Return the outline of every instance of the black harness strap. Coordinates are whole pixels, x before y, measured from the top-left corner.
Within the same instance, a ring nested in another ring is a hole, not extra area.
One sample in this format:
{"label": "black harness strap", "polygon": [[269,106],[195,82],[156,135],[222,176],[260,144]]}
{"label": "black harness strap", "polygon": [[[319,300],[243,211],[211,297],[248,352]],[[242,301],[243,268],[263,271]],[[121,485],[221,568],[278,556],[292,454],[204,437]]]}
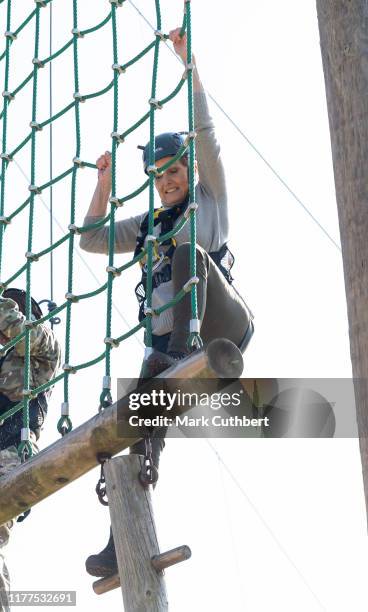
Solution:
{"label": "black harness strap", "polygon": [[[186,209],[188,205],[188,197],[184,202],[178,205],[168,208],[163,207],[154,211],[154,226],[161,225],[160,230],[160,236],[172,231],[175,222]],[[152,281],[152,288],[153,290],[163,283],[170,281],[172,276],[171,267],[171,263],[176,247],[176,240],[172,238],[160,244],[170,247],[165,252],[162,258],[162,262],[167,261],[163,266],[158,257],[156,261],[159,265],[159,269],[153,272]],[[225,242],[218,251],[209,252],[209,255],[230,284],[234,281],[230,271],[234,263],[234,257]],[[142,276],[140,281],[135,288],[135,292],[139,305],[139,322],[145,318],[144,311],[146,296],[147,270],[146,265],[142,264]],[[136,257],[144,248],[145,241],[148,234],[148,213],[142,221],[137,238],[135,251],[133,257]]]}

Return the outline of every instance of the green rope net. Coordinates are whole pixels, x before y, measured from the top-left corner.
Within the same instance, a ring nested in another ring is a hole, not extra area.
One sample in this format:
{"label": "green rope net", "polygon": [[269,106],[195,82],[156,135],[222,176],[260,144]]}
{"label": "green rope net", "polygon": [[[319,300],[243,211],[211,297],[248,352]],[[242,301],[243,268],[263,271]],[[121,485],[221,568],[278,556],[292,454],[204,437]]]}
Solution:
{"label": "green rope net", "polygon": [[[0,116],[2,128],[0,207],[0,275],[4,254],[3,241],[5,231],[11,232],[10,223],[24,210],[28,210],[28,229],[26,262],[8,278],[0,281],[0,291],[4,290],[25,274],[26,298],[26,329],[1,348],[1,355],[25,338],[24,399],[1,416],[2,422],[22,409],[23,425],[19,453],[24,460],[32,455],[29,424],[29,400],[63,380],[64,396],[57,430],[63,435],[71,431],[72,423],[69,413],[69,375],[104,361],[105,371],[100,399],[100,410],[111,404],[111,350],[143,327],[145,331],[146,357],[152,352],[152,317],[175,305],[190,291],[191,295],[192,320],[188,342],[189,348],[200,348],[202,344],[199,332],[196,281],[196,259],[195,255],[196,233],[195,174],[194,170],[195,146],[193,99],[191,14],[190,0],[186,0],[181,35],[187,32],[187,53],[188,63],[184,74],[172,92],[160,101],[156,99],[160,44],[169,37],[162,32],[160,1],[154,0],[156,16],[155,39],[139,53],[124,64],[119,64],[117,12],[127,0],[108,0],[109,12],[100,23],[87,29],[79,29],[78,16],[78,0],[71,0],[73,18],[72,37],[48,57],[39,58],[40,38],[40,12],[59,0],[35,0],[35,9],[12,31],[12,5],[23,0],[0,0],[0,5],[6,3],[5,49],[0,56],[0,62],[5,62],[4,73],[3,107]],[[172,231],[161,236],[155,241],[159,244],[174,236],[189,222],[191,240],[190,279],[178,294],[168,303],[155,311],[152,307],[152,279],[154,244],[150,241],[145,249],[131,261],[119,267],[114,266],[115,218],[117,208],[132,200],[148,188],[149,196],[149,235],[153,235],[154,219],[154,179],[184,155],[189,150],[189,203],[188,212]],[[79,228],[75,223],[76,196],[79,171],[83,168],[95,169],[97,165],[81,159],[81,103],[102,96],[112,90],[113,96],[111,146],[112,158],[112,187],[109,212],[101,221]],[[34,389],[30,389],[30,338],[31,328],[47,321],[66,310],[65,339],[65,361],[62,372],[53,379]],[[32,276],[36,262],[68,241],[68,267],[67,290],[64,303],[37,321],[31,321]],[[139,262],[143,257],[147,258],[146,316],[142,322],[117,338],[112,337],[112,313],[114,280],[125,270]],[[77,365],[71,365],[71,332],[73,304],[106,292],[106,330],[103,349],[98,356]],[[68,233],[40,252],[32,253],[36,196],[71,175],[70,219]],[[72,109],[74,110],[75,148],[72,166],[42,185],[37,185],[37,137],[42,128],[55,122]],[[109,223],[107,281],[90,293],[74,294],[74,244],[76,235]],[[158,170],[155,165],[155,112],[173,99],[183,87],[186,81],[188,90],[188,137],[176,156]],[[150,110],[124,132],[118,132],[119,82],[121,75],[152,50],[154,54],[150,96]],[[111,23],[113,79],[102,89],[91,93],[80,93],[78,50],[80,39],[93,34]],[[119,197],[116,192],[116,169],[117,149],[122,142],[148,119],[150,135],[148,179],[132,193]],[[38,115],[38,103],[39,99],[38,74],[43,67],[65,53],[71,46],[73,53],[74,90],[72,101],[52,116],[40,121]],[[12,211],[7,211],[7,167],[30,141],[30,174],[29,197]],[[13,150],[7,151],[8,120],[12,102],[30,81],[33,85],[30,131]],[[23,30],[34,27],[34,43],[33,68],[23,81],[12,90],[9,89],[12,49]]]}

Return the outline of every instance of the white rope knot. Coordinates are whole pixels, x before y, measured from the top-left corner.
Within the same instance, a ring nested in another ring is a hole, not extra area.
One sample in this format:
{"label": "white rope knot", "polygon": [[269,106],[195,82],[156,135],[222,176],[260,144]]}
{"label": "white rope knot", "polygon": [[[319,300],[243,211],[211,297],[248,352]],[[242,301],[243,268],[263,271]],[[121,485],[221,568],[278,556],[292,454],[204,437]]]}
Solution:
{"label": "white rope knot", "polygon": [[72,374],[74,374],[78,371],[72,365],[68,364],[63,364],[62,369],[67,373]]}
{"label": "white rope knot", "polygon": [[189,292],[191,290],[191,286],[199,283],[199,278],[195,276],[193,277],[192,277],[187,281],[183,287],[183,289],[185,292]]}
{"label": "white rope knot", "polygon": [[69,402],[62,402],[61,407],[61,416],[69,416]]}
{"label": "white rope knot", "polygon": [[0,154],[0,158],[5,160],[9,162],[12,161],[13,161],[13,159],[9,153],[8,153],[5,152]]}
{"label": "white rope knot", "polygon": [[109,200],[110,204],[114,204],[116,207],[120,207],[124,205],[122,204],[124,203],[120,202],[119,198],[115,197],[110,197]]}
{"label": "white rope knot", "polygon": [[104,339],[104,343],[111,346],[112,347],[116,348],[118,347],[120,343],[115,339],[111,337],[107,337]]}
{"label": "white rope knot", "polygon": [[10,222],[12,221],[5,216],[0,216],[0,223],[1,223],[5,225],[12,223]]}
{"label": "white rope knot", "polygon": [[8,99],[9,101],[14,100],[15,96],[9,91],[3,91],[2,94],[3,97]]}
{"label": "white rope knot", "polygon": [[33,58],[32,61],[33,64],[39,68],[43,68],[45,64],[44,63],[43,61],[38,58]]}
{"label": "white rope knot", "polygon": [[124,143],[125,140],[123,136],[118,132],[113,132],[110,134],[111,138],[115,139],[119,144]]}
{"label": "white rope knot", "polygon": [[71,233],[76,234],[81,234],[81,232],[79,228],[74,224],[69,224],[68,227],[68,229]]}
{"label": "white rope knot", "polygon": [[68,301],[75,303],[79,301],[79,297],[76,295],[72,293],[69,292],[65,294],[65,299]]}
{"label": "white rope knot", "polygon": [[144,358],[146,361],[153,352],[155,350],[151,347],[145,347],[144,356]]}
{"label": "white rope knot", "polygon": [[83,38],[84,37],[84,33],[80,30],[77,28],[73,28],[71,31],[71,33],[79,38]]}
{"label": "white rope knot", "polygon": [[198,319],[191,319],[190,322],[190,333],[200,333],[200,329],[201,321]]}
{"label": "white rope knot", "polygon": [[26,398],[32,399],[32,398],[36,397],[31,389],[26,389],[28,390],[23,389],[22,392],[22,396]]}
{"label": "white rope knot", "polygon": [[103,389],[107,389],[111,390],[111,377],[109,376],[103,376]]}
{"label": "white rope knot", "polygon": [[29,185],[28,190],[32,193],[39,194],[43,193],[42,192],[41,188],[35,185]]}
{"label": "white rope knot", "polygon": [[25,320],[24,323],[24,327],[27,329],[31,329],[35,327],[36,326],[36,322],[33,320]]}
{"label": "white rope knot", "polygon": [[184,143],[186,147],[187,146],[188,146],[191,140],[194,140],[196,138],[197,134],[195,131],[190,131],[186,136]]}
{"label": "white rope knot", "polygon": [[26,259],[37,262],[39,259],[38,255],[28,251],[25,254]]}
{"label": "white rope knot", "polygon": [[115,277],[119,276],[121,275],[121,271],[117,268],[113,266],[107,266],[106,268],[106,272],[110,273]]}
{"label": "white rope knot", "polygon": [[85,166],[85,162],[80,159],[81,158],[75,157],[74,157],[72,161],[74,162],[72,163],[80,168],[84,168]]}
{"label": "white rope knot", "polygon": [[41,124],[35,121],[31,121],[29,124],[29,126],[33,129],[38,130],[36,131],[41,131],[43,128]]}
{"label": "white rope knot", "polygon": [[186,209],[184,213],[184,216],[187,220],[189,217],[191,212],[193,211],[195,212],[198,208],[198,204],[194,202],[191,202]]}
{"label": "white rope knot", "polygon": [[[23,427],[25,428],[21,428],[21,441],[29,441],[30,439],[30,430],[29,426],[28,428]],[[25,393],[23,390],[23,394]]]}
{"label": "white rope knot", "polygon": [[85,97],[81,94],[82,93],[76,92],[73,94],[73,98],[78,102],[83,103],[85,102]]}
{"label": "white rope knot", "polygon": [[17,35],[14,33],[10,31],[6,31],[4,34],[5,37],[10,39],[14,41],[15,40],[17,39]]}
{"label": "white rope knot", "polygon": [[159,37],[161,41],[165,41],[166,39],[165,34],[160,30],[155,30],[154,32],[155,36]]}
{"label": "white rope knot", "polygon": [[146,170],[148,174],[152,173],[153,174],[156,176],[160,175],[159,174],[157,167],[154,165],[149,165]]}
{"label": "white rope knot", "polygon": [[125,73],[126,71],[126,69],[121,65],[117,63],[116,63],[112,65],[112,69],[117,72],[118,72],[119,75]]}
{"label": "white rope knot", "polygon": [[154,98],[150,98],[149,100],[149,104],[157,109],[161,109],[163,108],[162,104],[158,100]]}

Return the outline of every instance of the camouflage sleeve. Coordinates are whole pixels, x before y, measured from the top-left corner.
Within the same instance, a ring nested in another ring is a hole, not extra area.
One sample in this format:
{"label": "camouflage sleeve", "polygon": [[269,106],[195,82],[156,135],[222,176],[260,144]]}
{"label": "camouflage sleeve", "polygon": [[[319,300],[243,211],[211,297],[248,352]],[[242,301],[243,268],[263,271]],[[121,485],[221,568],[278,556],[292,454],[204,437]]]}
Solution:
{"label": "camouflage sleeve", "polygon": [[[60,359],[60,349],[54,333],[45,324],[40,324],[32,328],[30,334],[31,356],[35,357],[40,360],[44,360],[52,362],[53,369],[55,369]],[[14,338],[25,330],[25,316],[19,310],[17,303],[13,300],[9,298],[0,298],[0,332],[5,336],[8,341]],[[15,352],[22,357],[25,355],[25,338],[22,338],[14,347]]]}

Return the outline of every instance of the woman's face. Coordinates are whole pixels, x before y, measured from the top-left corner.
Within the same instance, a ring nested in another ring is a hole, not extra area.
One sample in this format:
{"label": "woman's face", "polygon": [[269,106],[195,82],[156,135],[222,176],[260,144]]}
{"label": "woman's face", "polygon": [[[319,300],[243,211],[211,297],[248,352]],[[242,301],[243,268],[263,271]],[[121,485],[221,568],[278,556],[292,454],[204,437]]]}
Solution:
{"label": "woman's face", "polygon": [[[181,161],[177,161],[164,172],[162,176],[155,178],[155,186],[163,205],[171,207],[184,201],[188,193],[188,168],[181,163]],[[168,156],[156,161],[157,169],[161,167],[171,159],[171,156]]]}

